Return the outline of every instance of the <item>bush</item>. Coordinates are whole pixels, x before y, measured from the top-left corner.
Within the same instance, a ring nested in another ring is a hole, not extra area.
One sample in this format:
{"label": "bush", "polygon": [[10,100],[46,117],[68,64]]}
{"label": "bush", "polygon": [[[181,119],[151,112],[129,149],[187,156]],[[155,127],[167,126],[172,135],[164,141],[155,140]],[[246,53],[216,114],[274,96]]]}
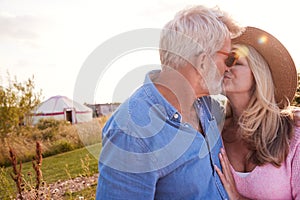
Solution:
{"label": "bush", "polygon": [[60,124],[62,123],[58,120],[53,119],[55,118],[49,118],[47,119],[40,119],[36,125],[36,127],[40,130],[44,130],[50,128],[54,129],[58,129]]}
{"label": "bush", "polygon": [[65,152],[70,151],[74,149],[74,145],[67,141],[61,141],[52,148],[56,149],[56,151],[61,152]]}
{"label": "bush", "polygon": [[50,118],[46,119],[40,119],[38,123],[36,124],[36,128],[39,130],[37,134],[32,134],[33,139],[36,140],[41,140],[45,141],[48,140],[52,140],[56,137],[55,136],[59,135],[61,131],[60,129],[65,126],[67,126],[69,125],[66,121],[62,120],[56,120],[53,118]]}
{"label": "bush", "polygon": [[78,148],[78,146],[73,144],[69,142],[64,140],[65,141],[60,141],[53,145],[50,150],[47,150],[47,151],[43,153],[43,157],[46,157],[54,155],[65,152],[73,150],[77,148]]}
{"label": "bush", "polygon": [[4,193],[0,192],[0,199],[13,199],[13,198],[15,195],[15,190],[13,186],[14,186],[11,179],[7,179],[10,177],[8,175],[9,173],[7,169],[1,167],[0,170],[0,191],[5,191]]}

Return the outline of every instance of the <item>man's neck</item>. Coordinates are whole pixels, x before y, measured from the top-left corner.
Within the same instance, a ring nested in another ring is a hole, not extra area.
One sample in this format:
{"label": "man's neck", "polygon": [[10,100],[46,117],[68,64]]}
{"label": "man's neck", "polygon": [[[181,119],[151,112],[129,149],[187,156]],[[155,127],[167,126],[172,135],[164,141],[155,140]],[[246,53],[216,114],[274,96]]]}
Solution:
{"label": "man's neck", "polygon": [[172,105],[182,114],[186,112],[190,112],[197,97],[196,96],[193,88],[185,77],[180,73],[178,71],[169,69],[168,71],[161,71],[160,73],[153,81],[155,85],[158,90],[167,101]]}
{"label": "man's neck", "polygon": [[161,71],[160,73],[153,81],[156,87],[161,94],[168,102],[178,110],[182,117],[182,121],[188,123],[194,127],[194,128],[200,132],[202,132],[201,125],[194,106],[195,101],[199,96],[196,95],[193,87],[186,78],[182,74],[175,70],[169,71]]}

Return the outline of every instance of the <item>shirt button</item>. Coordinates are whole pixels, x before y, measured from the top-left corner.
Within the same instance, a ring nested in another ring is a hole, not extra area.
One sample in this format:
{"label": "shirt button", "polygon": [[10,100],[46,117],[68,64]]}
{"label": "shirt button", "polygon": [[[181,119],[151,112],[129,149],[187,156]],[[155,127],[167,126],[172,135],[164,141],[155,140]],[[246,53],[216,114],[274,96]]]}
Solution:
{"label": "shirt button", "polygon": [[175,120],[176,118],[177,120],[179,116],[176,112],[174,115]]}

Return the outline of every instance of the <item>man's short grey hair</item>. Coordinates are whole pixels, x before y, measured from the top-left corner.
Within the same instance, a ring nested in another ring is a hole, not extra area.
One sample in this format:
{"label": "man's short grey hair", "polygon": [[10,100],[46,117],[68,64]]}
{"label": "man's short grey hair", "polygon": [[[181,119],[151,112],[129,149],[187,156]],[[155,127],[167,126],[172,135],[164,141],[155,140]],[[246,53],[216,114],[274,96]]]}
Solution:
{"label": "man's short grey hair", "polygon": [[231,19],[227,13],[221,11],[218,7],[212,8],[208,8],[204,6],[193,6],[178,12],[172,20],[165,25],[161,33],[160,42],[160,58],[162,66],[168,66],[173,68],[177,68],[186,64],[186,62],[191,62],[194,56],[196,56],[204,52],[209,55],[213,55],[217,51],[221,49],[224,44],[225,39],[228,37],[232,37],[238,35],[242,30],[242,28],[238,26],[236,22]]}

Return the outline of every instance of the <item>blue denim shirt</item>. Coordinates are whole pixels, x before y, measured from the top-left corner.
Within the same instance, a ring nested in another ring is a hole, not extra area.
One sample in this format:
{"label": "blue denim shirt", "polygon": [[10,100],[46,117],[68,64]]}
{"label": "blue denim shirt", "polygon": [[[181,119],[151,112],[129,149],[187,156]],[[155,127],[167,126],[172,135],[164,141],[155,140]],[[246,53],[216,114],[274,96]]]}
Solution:
{"label": "blue denim shirt", "polygon": [[214,164],[221,168],[218,155],[222,143],[216,120],[211,114],[211,110],[214,104],[210,97],[204,97],[199,99],[195,102],[195,106],[203,127],[206,136],[205,137],[194,129],[190,124],[182,122],[180,113],[170,104],[166,100],[158,91],[151,80],[148,74],[143,85],[126,101],[124,102],[107,122],[104,128],[102,137],[103,145],[99,161],[99,177],[96,195],[96,200],[121,199],[127,200],[168,199],[227,199],[228,197],[216,172],[213,166]]}

